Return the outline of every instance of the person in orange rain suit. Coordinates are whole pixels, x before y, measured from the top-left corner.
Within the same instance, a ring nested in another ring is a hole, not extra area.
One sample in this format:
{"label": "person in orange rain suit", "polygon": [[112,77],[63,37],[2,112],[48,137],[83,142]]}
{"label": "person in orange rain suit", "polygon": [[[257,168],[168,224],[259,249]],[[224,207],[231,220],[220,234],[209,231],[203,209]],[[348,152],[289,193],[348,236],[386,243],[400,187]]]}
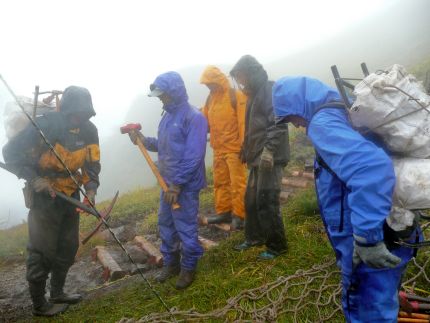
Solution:
{"label": "person in orange rain suit", "polygon": [[246,165],[242,163],[239,156],[244,137],[246,100],[246,96],[241,91],[231,88],[230,84],[225,74],[218,68],[214,66],[208,66],[204,71],[201,77],[200,82],[209,88],[210,92],[202,112],[208,120],[210,135],[210,143],[214,153],[213,165],[214,181],[215,208],[217,214],[212,216],[208,217],[208,223],[212,224],[217,223],[231,223],[232,230],[242,230],[245,216],[244,199],[246,184],[246,178],[247,174]]}

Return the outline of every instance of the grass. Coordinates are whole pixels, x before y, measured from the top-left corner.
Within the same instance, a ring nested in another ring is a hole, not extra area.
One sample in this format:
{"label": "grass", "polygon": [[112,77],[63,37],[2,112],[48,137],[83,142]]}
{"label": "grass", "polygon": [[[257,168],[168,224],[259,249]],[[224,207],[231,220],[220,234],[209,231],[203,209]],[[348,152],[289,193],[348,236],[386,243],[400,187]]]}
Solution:
{"label": "grass", "polygon": [[[239,253],[233,251],[232,246],[243,240],[243,233],[236,233],[216,247],[205,254],[199,263],[198,270],[198,278],[188,290],[179,292],[174,287],[174,279],[163,285],[155,285],[162,298],[170,305],[185,310],[192,308],[203,313],[225,306],[228,299],[238,294],[243,290],[257,287],[263,284],[274,281],[280,276],[291,275],[299,269],[306,269],[328,257],[332,257],[332,251],[323,231],[321,222],[318,217],[314,216],[315,200],[311,198],[308,202],[301,201],[312,197],[311,191],[307,190],[294,197],[293,202],[283,208],[283,212],[289,245],[289,252],[271,262],[263,262],[256,260],[256,255],[264,249],[259,248]],[[164,311],[157,299],[149,292],[144,283],[139,281],[138,283],[110,293],[102,297],[81,303],[56,320],[63,322],[114,322],[126,316],[137,318],[147,314]],[[154,211],[147,216],[139,231],[154,230],[156,216]],[[210,201],[211,195],[208,191],[202,193],[202,203],[201,208],[211,208]],[[339,321],[343,320],[338,316]]]}
{"label": "grass", "polygon": [[0,230],[0,261],[5,260],[11,257],[16,257],[20,258],[25,256],[26,252],[26,246],[28,238],[28,227],[26,222],[21,224],[5,230]]}

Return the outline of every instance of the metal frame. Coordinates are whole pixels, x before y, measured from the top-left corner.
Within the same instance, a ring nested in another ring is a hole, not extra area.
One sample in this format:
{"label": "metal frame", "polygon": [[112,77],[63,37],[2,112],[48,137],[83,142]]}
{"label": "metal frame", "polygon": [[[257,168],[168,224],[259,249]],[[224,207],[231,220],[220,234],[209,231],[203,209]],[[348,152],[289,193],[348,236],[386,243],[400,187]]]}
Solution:
{"label": "metal frame", "polygon": [[[348,109],[351,108],[352,104],[347,94],[346,89],[347,88],[351,89],[352,91],[354,88],[356,86],[349,81],[360,81],[363,79],[357,78],[347,78],[341,77],[338,69],[336,65],[332,65],[331,68],[332,73],[335,80],[336,86],[344,102]],[[361,62],[361,67],[364,77],[368,76],[369,72],[366,64],[363,62],[362,64]]]}

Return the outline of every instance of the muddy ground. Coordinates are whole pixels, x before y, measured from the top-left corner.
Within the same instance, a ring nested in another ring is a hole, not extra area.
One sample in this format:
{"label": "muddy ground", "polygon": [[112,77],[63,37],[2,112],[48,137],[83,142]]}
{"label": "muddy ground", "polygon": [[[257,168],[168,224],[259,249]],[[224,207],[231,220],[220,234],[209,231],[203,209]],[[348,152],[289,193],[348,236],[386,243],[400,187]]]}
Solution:
{"label": "muddy ground", "polygon": [[[23,257],[18,258],[10,259],[6,262],[0,263],[0,322],[15,322],[21,320],[31,320],[31,302],[25,277],[25,261]],[[101,264],[93,258],[91,254],[86,254],[79,257],[71,268],[66,282],[65,291],[72,293],[81,293],[86,298],[100,297],[113,289],[121,288],[140,277],[132,276],[131,277],[112,284],[105,283],[103,277],[103,268]],[[147,256],[143,253],[131,242],[124,242],[127,250],[148,278],[153,278],[160,269],[154,266],[146,264]],[[124,271],[132,272],[135,267],[130,263],[122,250],[114,244],[108,244],[108,250]],[[215,241],[220,241],[226,238],[230,234],[213,227],[200,227],[199,234],[203,237]],[[161,242],[157,235],[145,235],[146,238],[159,248]],[[46,296],[49,297],[49,279],[47,285],[48,287]]]}
{"label": "muddy ground", "polygon": [[[25,278],[25,260],[21,257],[7,260],[7,262],[0,263],[0,323],[7,322],[26,321],[31,319],[31,303]],[[91,254],[86,254],[78,257],[69,272],[65,288],[66,292],[83,294],[86,299],[99,297],[112,290],[121,288],[140,279],[137,275],[129,276],[112,284],[106,283],[103,278],[103,266],[93,258]],[[124,244],[129,253],[149,279],[153,278],[161,268],[146,264],[147,256],[131,242],[135,235],[136,223],[131,223],[128,218],[127,222],[110,224],[118,227],[113,229],[115,233]],[[131,272],[138,273],[123,252],[115,243],[109,242],[107,247],[112,256],[122,269]],[[229,236],[229,232],[223,231],[213,226],[200,226],[199,235],[207,239],[217,242],[221,241]],[[297,188],[286,185],[281,194],[281,202],[285,203],[289,197]],[[144,237],[158,248],[161,242],[157,234],[149,234]],[[294,177],[293,179],[302,183],[309,183],[309,178]],[[209,210],[201,210],[204,216],[212,215],[215,211]],[[105,231],[106,238],[108,242],[111,236]],[[47,288],[47,297],[49,297],[49,288]]]}

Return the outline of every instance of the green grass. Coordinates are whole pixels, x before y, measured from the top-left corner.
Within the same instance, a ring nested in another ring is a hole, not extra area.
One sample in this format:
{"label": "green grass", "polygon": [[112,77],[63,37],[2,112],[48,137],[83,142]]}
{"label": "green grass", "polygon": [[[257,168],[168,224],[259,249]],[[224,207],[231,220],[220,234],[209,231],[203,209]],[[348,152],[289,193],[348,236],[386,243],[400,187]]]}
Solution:
{"label": "green grass", "polygon": [[6,258],[15,257],[24,257],[26,253],[26,246],[28,238],[28,229],[27,223],[24,223],[5,230],[0,230],[0,262]]}
{"label": "green grass", "polygon": [[[239,253],[232,250],[232,246],[243,240],[243,233],[234,233],[217,247],[206,253],[199,263],[197,279],[189,289],[179,292],[174,287],[174,279],[163,285],[154,284],[159,293],[168,304],[186,310],[193,308],[203,313],[225,306],[228,299],[238,294],[245,289],[255,288],[263,284],[274,281],[280,276],[291,275],[299,269],[306,269],[333,255],[331,249],[323,231],[321,221],[308,210],[315,208],[315,199],[305,202],[300,200],[308,200],[311,195],[310,191],[305,191],[294,197],[293,203],[283,208],[284,219],[289,245],[289,252],[271,262],[260,262],[255,258],[264,248],[259,248]],[[149,292],[143,281],[110,293],[100,298],[84,302],[78,306],[74,306],[70,311],[56,320],[64,322],[113,322],[124,316],[138,318],[147,314],[164,311],[157,299]],[[151,213],[147,218],[147,222],[141,230],[153,230],[155,226],[155,213]],[[202,192],[202,208],[211,207],[209,200],[211,196],[210,192]]]}

